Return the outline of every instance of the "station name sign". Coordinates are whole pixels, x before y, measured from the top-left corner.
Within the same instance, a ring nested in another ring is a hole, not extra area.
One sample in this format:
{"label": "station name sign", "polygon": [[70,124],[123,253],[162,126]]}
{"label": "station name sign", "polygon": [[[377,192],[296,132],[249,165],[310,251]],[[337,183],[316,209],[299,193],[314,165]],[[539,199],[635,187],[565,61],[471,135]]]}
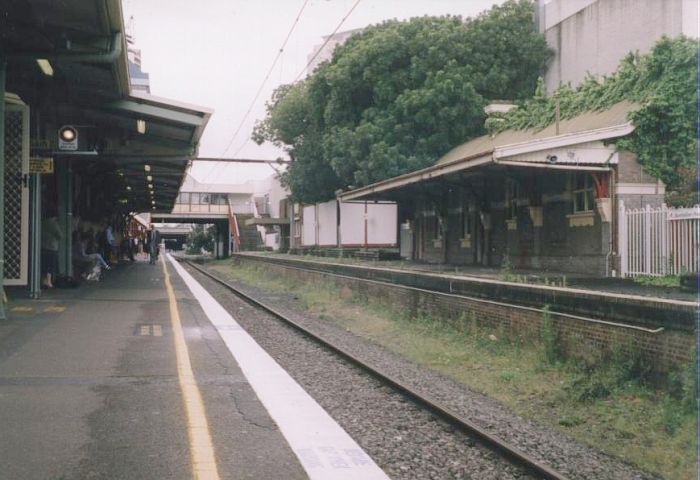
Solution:
{"label": "station name sign", "polygon": [[700,206],[688,208],[680,208],[673,210],[669,210],[668,215],[668,220],[679,220],[696,219],[700,219]]}

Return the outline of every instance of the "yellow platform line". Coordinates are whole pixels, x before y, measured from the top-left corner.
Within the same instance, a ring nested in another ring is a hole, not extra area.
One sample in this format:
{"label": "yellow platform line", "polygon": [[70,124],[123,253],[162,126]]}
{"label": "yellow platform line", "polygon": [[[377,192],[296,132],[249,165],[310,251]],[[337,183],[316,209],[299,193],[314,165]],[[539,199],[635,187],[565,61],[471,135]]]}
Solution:
{"label": "yellow platform line", "polygon": [[210,435],[206,413],[199,389],[192,370],[190,359],[178,311],[177,304],[166,263],[162,255],[162,259],[166,290],[168,295],[172,328],[176,352],[178,375],[188,421],[188,431],[193,475],[196,480],[219,480],[219,477],[212,440]]}

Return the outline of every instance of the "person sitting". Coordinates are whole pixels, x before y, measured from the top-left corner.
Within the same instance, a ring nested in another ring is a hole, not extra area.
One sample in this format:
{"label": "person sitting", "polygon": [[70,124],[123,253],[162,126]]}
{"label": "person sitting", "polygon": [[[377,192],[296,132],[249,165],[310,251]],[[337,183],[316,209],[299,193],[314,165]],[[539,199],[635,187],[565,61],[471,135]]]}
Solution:
{"label": "person sitting", "polygon": [[98,279],[101,273],[101,269],[109,270],[111,268],[99,253],[86,253],[87,238],[89,234],[81,234],[78,232],[74,232],[73,243],[73,261],[79,265],[84,265],[90,272],[85,277],[90,280]]}

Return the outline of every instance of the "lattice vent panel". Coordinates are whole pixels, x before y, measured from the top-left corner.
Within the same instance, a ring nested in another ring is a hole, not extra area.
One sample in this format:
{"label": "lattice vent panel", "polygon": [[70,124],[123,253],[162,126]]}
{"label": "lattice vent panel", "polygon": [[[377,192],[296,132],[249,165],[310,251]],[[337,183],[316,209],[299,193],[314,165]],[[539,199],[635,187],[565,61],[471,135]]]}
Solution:
{"label": "lattice vent panel", "polygon": [[21,279],[21,267],[22,251],[21,247],[22,233],[22,163],[23,115],[21,111],[6,111],[5,146],[5,203],[4,207],[5,233],[4,237],[5,267],[4,279]]}

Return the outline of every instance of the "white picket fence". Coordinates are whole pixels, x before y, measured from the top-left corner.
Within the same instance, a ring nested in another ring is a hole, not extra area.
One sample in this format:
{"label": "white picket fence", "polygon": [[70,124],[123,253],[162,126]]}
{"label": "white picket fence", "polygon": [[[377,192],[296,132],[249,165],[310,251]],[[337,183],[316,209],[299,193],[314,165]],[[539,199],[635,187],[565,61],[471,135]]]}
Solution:
{"label": "white picket fence", "polygon": [[654,209],[648,205],[644,208],[634,209],[626,209],[624,203],[620,200],[618,219],[618,245],[621,262],[621,276],[638,276],[643,275],[658,276],[671,275],[698,271],[700,240],[700,204],[690,208],[670,208],[665,205]]}

